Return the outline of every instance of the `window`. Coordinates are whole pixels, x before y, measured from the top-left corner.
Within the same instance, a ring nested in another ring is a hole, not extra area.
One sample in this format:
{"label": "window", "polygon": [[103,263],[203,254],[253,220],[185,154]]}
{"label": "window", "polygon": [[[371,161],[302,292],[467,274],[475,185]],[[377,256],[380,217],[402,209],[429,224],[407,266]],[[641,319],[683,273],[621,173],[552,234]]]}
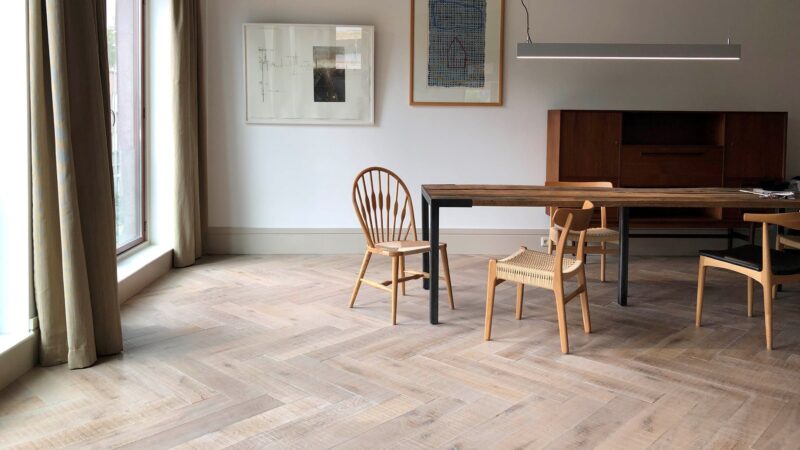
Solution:
{"label": "window", "polygon": [[3,138],[3,146],[0,152],[0,353],[14,344],[28,332],[30,289],[30,234],[28,138],[28,103],[26,2],[16,1],[3,3],[3,13],[0,17],[0,38],[3,43],[3,69],[0,73],[0,131]]}
{"label": "window", "polygon": [[107,33],[112,134],[112,159],[116,215],[116,232],[117,254],[121,253],[145,241],[144,193],[143,188],[144,170],[142,145],[143,139],[143,116],[142,25],[142,15],[141,0],[107,0]]}

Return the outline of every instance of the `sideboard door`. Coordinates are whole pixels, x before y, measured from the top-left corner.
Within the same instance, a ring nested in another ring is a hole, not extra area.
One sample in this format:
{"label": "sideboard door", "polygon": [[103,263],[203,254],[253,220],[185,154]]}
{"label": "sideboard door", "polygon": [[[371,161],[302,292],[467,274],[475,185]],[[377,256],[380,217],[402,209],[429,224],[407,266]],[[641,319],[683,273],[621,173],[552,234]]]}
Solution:
{"label": "sideboard door", "polygon": [[559,179],[563,181],[610,181],[618,186],[622,116],[621,112],[587,111],[562,111],[561,123],[560,170]]}
{"label": "sideboard door", "polygon": [[757,113],[738,112],[726,114],[725,184],[729,187],[739,187],[752,185],[765,180],[782,180],[785,176],[785,165],[787,115],[783,113]]}

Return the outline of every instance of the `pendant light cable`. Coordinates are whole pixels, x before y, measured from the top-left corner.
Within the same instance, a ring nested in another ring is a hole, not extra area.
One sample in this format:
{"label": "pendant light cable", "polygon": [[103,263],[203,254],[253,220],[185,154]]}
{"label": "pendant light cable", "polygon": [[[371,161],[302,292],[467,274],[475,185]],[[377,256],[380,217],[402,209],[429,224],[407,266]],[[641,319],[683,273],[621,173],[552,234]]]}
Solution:
{"label": "pendant light cable", "polygon": [[528,8],[526,5],[524,0],[520,0],[520,1],[522,5],[525,10],[526,16],[526,21],[527,27],[526,31],[527,37],[527,41],[530,45],[532,42],[530,31],[530,17]]}

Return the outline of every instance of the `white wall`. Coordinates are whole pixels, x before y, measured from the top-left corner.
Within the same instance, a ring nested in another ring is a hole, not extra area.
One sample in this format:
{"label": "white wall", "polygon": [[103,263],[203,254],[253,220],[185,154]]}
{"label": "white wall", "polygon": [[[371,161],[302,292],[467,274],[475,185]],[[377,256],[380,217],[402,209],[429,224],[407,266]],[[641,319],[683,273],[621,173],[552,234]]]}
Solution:
{"label": "white wall", "polygon": [[[515,43],[524,39],[524,12],[517,0],[506,0],[505,107],[496,108],[409,107],[409,0],[205,0],[204,28],[207,75],[209,203],[211,227],[265,228],[357,228],[350,200],[351,180],[361,168],[374,164],[388,166],[403,176],[417,197],[421,183],[543,183],[545,175],[546,111],[559,108],[719,110],[777,110],[789,112],[789,176],[800,172],[800,0],[527,0],[532,10],[532,32],[535,41],[709,43],[724,42],[729,32],[734,42],[743,43],[742,62],[547,61],[516,61]],[[370,24],[376,27],[376,125],[370,127],[244,125],[241,25],[246,22]],[[548,225],[541,209],[480,209],[444,211],[442,228],[542,229]]]}
{"label": "white wall", "polygon": [[0,20],[0,38],[4,43],[3,51],[5,66],[0,75],[0,97],[3,101],[0,111],[0,133],[3,137],[2,161],[0,170],[0,353],[28,333],[30,312],[30,228],[29,165],[27,52],[26,7],[23,2],[9,3]]}

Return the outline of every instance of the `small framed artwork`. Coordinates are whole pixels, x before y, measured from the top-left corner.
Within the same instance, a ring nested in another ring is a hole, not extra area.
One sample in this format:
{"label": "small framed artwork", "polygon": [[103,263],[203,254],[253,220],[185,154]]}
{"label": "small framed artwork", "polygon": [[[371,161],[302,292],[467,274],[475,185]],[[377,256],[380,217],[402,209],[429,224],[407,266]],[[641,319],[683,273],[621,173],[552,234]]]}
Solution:
{"label": "small framed artwork", "polygon": [[501,106],[503,102],[504,20],[504,0],[411,0],[411,60],[410,105]]}
{"label": "small framed artwork", "polygon": [[374,30],[373,26],[292,24],[265,24],[249,23],[243,25],[246,122],[268,124],[346,124],[361,125],[374,123]]}

